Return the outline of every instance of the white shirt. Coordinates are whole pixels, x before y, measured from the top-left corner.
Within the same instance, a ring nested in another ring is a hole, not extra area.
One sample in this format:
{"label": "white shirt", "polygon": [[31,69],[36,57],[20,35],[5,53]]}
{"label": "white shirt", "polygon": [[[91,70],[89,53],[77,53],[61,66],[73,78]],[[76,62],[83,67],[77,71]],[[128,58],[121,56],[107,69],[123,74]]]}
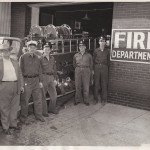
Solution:
{"label": "white shirt", "polygon": [[2,81],[17,81],[17,77],[14,66],[13,65],[10,59],[7,59],[3,58],[4,69],[4,73]]}

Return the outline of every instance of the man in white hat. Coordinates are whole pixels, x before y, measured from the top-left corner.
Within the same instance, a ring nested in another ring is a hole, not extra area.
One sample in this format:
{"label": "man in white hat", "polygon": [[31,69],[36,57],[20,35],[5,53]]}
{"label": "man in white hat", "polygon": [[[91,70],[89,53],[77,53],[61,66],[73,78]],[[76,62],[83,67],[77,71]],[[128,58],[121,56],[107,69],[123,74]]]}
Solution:
{"label": "man in white hat", "polygon": [[1,121],[3,129],[3,132],[8,135],[10,135],[11,134],[10,129],[19,130],[22,128],[17,125],[17,112],[19,107],[20,97],[20,93],[25,91],[23,86],[24,86],[22,74],[19,66],[18,61],[10,58],[12,48],[8,45],[10,44],[1,44],[0,47],[0,49],[2,56],[0,60],[0,109]]}
{"label": "man in white hat", "polygon": [[35,41],[30,41],[28,42],[27,43],[28,53],[23,54],[20,58],[20,65],[24,79],[25,85],[25,91],[23,95],[24,98],[22,99],[21,104],[21,116],[20,120],[24,123],[25,123],[28,115],[28,106],[29,100],[32,94],[34,105],[34,112],[36,119],[42,122],[44,122],[45,121],[42,115],[42,100],[40,87],[42,86],[41,80],[42,82],[42,73],[40,61],[39,57],[35,54],[37,47],[37,42]]}

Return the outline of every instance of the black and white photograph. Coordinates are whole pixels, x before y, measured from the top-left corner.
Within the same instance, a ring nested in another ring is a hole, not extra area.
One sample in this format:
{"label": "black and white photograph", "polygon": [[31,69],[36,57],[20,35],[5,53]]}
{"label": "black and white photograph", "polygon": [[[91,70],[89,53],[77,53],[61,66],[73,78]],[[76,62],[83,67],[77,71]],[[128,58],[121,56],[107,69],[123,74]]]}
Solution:
{"label": "black and white photograph", "polygon": [[76,149],[80,150],[85,147],[88,150],[106,148],[125,148],[129,147],[136,148],[150,148],[150,1],[95,1],[84,0],[64,1],[59,0],[35,1],[13,1],[0,1],[0,149],[16,146],[38,146],[36,150],[46,149],[65,150],[65,146],[72,150]]}

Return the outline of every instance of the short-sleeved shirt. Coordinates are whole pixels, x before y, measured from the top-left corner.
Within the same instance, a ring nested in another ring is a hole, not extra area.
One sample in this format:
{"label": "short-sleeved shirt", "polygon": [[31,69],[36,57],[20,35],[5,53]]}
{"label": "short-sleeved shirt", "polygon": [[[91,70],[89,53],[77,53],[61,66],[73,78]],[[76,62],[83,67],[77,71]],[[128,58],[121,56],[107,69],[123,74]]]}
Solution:
{"label": "short-sleeved shirt", "polygon": [[93,62],[92,55],[86,52],[82,55],[80,52],[78,53],[76,53],[73,58],[73,65],[75,68],[78,67],[89,67],[91,70],[93,67]]}
{"label": "short-sleeved shirt", "polygon": [[93,58],[94,64],[98,64],[109,65],[109,58],[110,54],[109,56],[109,50],[105,48],[102,52],[99,47],[98,49],[97,47],[97,50],[96,48],[93,54]]}

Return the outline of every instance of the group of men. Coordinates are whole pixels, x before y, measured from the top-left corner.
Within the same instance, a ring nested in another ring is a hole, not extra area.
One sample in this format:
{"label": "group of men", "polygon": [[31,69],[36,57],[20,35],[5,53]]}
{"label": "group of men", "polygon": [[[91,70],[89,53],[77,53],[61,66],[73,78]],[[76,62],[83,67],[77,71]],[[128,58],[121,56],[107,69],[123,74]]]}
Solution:
{"label": "group of men", "polygon": [[79,52],[74,55],[73,60],[73,64],[75,68],[75,82],[76,88],[75,101],[75,105],[77,105],[81,102],[82,96],[82,90],[83,92],[83,101],[86,106],[90,105],[89,100],[89,90],[91,79],[91,75],[92,77],[94,73],[94,104],[98,103],[99,99],[99,90],[100,92],[101,102],[104,106],[107,101],[107,97],[108,81],[108,77],[109,57],[109,51],[106,47],[106,38],[104,37],[100,37],[99,40],[99,46],[98,48],[94,50],[93,57],[92,56],[90,53],[86,52],[86,46],[84,42],[82,40],[79,44]]}
{"label": "group of men", "polygon": [[[45,45],[43,49],[43,54],[40,58],[35,54],[37,47],[37,42],[32,40],[27,43],[27,47],[28,51],[19,57],[19,62],[10,58],[12,48],[8,45],[2,44],[0,46],[0,51],[2,52],[2,56],[0,60],[0,109],[1,121],[4,133],[8,135],[12,134],[11,129],[15,130],[13,131],[21,130],[21,126],[17,123],[17,114],[19,107],[19,103],[21,106],[21,110],[20,121],[25,124],[28,114],[28,107],[29,99],[32,97],[34,104],[34,110],[35,118],[41,122],[45,122],[44,117],[49,117],[48,113],[58,114],[59,113],[56,107],[57,94],[56,89],[56,82],[57,78],[56,63],[54,58],[51,54],[51,46],[48,44]],[[101,99],[103,106],[107,101],[107,93],[108,75],[109,55],[109,51],[105,48],[106,43],[106,39],[102,36],[99,40],[99,48],[95,49],[93,56],[86,51],[86,46],[83,40],[79,44],[79,52],[74,55],[73,60],[73,65],[75,68],[75,85],[76,89],[75,100],[75,105],[80,104],[82,97],[82,90],[83,92],[83,101],[88,107],[89,103],[89,89],[91,77],[94,71],[94,94],[95,104],[98,103],[99,97],[99,88],[101,91]],[[47,92],[48,92],[51,100],[50,101],[49,106],[47,105],[46,96]]]}
{"label": "group of men", "polygon": [[[12,48],[11,48],[9,44],[0,44],[0,50],[2,53],[2,57],[0,60],[0,98],[1,96],[0,103],[0,109],[1,121],[3,129],[3,133],[8,135],[12,134],[11,129],[15,130],[13,131],[21,130],[21,126],[17,121],[17,113],[19,109],[19,104],[21,104],[21,110],[20,121],[25,124],[28,114],[28,107],[29,99],[32,97],[34,104],[34,110],[35,118],[41,122],[45,122],[44,117],[48,117],[48,113],[58,114],[58,110],[56,108],[56,104],[57,94],[55,85],[55,81],[57,77],[56,74],[56,65],[54,57],[50,55],[51,49],[49,44],[46,44],[43,49],[44,53],[40,58],[35,54],[37,47],[37,41],[28,41],[27,46],[28,52],[20,56],[19,63],[18,61],[10,58]],[[47,108],[46,94],[48,92],[51,100]],[[19,97],[21,93],[21,98]]]}

